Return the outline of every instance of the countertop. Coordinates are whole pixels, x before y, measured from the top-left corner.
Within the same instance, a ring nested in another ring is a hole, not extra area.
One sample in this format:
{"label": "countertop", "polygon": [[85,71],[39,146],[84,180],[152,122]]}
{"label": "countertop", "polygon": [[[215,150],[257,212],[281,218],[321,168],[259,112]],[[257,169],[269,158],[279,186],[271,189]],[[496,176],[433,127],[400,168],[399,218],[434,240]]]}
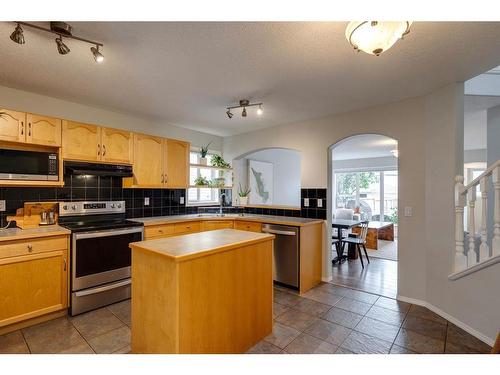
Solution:
{"label": "countertop", "polygon": [[233,214],[229,214],[225,216],[219,216],[207,214],[197,215],[199,214],[192,214],[190,215],[182,215],[162,216],[143,218],[129,219],[134,221],[143,223],[146,226],[189,221],[216,220],[227,220],[250,221],[273,224],[277,224],[295,226],[304,226],[321,223],[324,221],[320,219],[313,219],[293,217],[249,214],[244,214],[244,216]]}
{"label": "countertop", "polygon": [[54,236],[59,235],[68,235],[71,233],[69,230],[62,227],[58,225],[53,225],[49,226],[30,229],[11,228],[5,229],[0,229],[0,242],[5,241],[17,240],[24,239],[44,237]]}
{"label": "countertop", "polygon": [[261,242],[273,239],[274,235],[264,233],[260,233],[230,229],[222,229],[216,230],[189,234],[138,242],[132,243],[129,246],[134,250],[138,248],[160,254],[177,262],[201,257],[247,245],[255,244]]}

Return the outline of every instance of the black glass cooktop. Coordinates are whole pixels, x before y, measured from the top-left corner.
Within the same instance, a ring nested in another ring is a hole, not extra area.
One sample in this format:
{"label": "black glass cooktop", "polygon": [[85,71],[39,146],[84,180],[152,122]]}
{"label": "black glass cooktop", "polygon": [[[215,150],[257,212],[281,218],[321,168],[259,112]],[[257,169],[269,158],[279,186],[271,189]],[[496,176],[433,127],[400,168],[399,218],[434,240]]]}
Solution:
{"label": "black glass cooktop", "polygon": [[83,219],[81,220],[75,219],[68,221],[59,222],[60,225],[74,232],[106,230],[119,229],[124,228],[144,226],[142,223],[132,221],[121,218],[117,218],[115,219],[111,219],[93,220]]}

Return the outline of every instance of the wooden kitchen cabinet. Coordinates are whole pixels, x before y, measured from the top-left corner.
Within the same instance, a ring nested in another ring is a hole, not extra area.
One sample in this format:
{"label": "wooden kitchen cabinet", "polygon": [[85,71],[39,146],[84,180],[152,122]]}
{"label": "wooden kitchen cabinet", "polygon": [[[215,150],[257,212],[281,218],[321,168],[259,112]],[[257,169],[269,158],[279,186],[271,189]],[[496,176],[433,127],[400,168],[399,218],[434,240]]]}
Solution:
{"label": "wooden kitchen cabinet", "polygon": [[62,122],[60,119],[28,113],[26,116],[26,122],[27,126],[26,133],[26,143],[40,145],[56,147],[61,147],[61,130]]}
{"label": "wooden kitchen cabinet", "polygon": [[30,240],[10,241],[0,245],[0,328],[5,326],[65,309],[68,305],[68,264],[67,235],[58,237],[28,241]]}
{"label": "wooden kitchen cabinet", "polygon": [[234,229],[241,230],[256,232],[261,232],[262,228],[262,224],[258,222],[246,221],[242,221],[237,220],[235,223]]}
{"label": "wooden kitchen cabinet", "polygon": [[203,231],[207,231],[214,230],[231,228],[231,230],[234,226],[234,221],[232,220],[210,220],[208,221],[202,221],[202,229]]}
{"label": "wooden kitchen cabinet", "polygon": [[100,161],[101,157],[101,128],[97,126],[65,120],[62,125],[62,150],[63,158],[68,160],[89,161],[91,162]]}
{"label": "wooden kitchen cabinet", "polygon": [[4,113],[0,120],[0,140],[4,141],[13,142],[25,142],[26,118],[26,113],[22,112],[13,111],[6,109],[1,108],[0,111]]}
{"label": "wooden kitchen cabinet", "polygon": [[123,187],[135,187],[162,188],[164,185],[164,175],[163,171],[164,153],[164,139],[160,137],[156,137],[144,134],[135,133],[134,136],[134,157],[133,172],[135,176],[123,179]]}
{"label": "wooden kitchen cabinet", "polygon": [[164,164],[165,168],[164,172],[165,176],[165,187],[170,188],[187,188],[189,184],[189,161],[190,143],[171,139],[167,139],[165,142],[165,151],[164,155],[165,159]]}
{"label": "wooden kitchen cabinet", "polygon": [[102,158],[100,159],[104,162],[109,162],[123,164],[132,164],[133,158],[133,133],[131,132],[109,128],[102,128],[101,131]]}

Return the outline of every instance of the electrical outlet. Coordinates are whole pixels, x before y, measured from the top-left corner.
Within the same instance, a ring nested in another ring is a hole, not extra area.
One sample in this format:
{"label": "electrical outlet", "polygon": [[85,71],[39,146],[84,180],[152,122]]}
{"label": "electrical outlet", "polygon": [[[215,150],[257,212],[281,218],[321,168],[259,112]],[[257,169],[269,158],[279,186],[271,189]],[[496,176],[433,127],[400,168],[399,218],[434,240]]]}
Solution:
{"label": "electrical outlet", "polygon": [[0,200],[0,212],[2,212],[6,211],[6,201],[4,200]]}
{"label": "electrical outlet", "polygon": [[150,199],[149,197],[145,197],[144,200],[144,206],[149,206],[150,204]]}
{"label": "electrical outlet", "polygon": [[412,217],[413,213],[412,208],[411,206],[406,206],[408,207],[404,207],[404,216],[407,217]]}
{"label": "electrical outlet", "polygon": [[323,206],[323,200],[321,199],[317,199],[317,206],[318,208],[322,208]]}
{"label": "electrical outlet", "polygon": [[182,195],[180,198],[180,203],[181,205],[184,204],[184,199],[185,199]]}
{"label": "electrical outlet", "polygon": [[309,207],[309,198],[304,198],[304,205],[305,207]]}

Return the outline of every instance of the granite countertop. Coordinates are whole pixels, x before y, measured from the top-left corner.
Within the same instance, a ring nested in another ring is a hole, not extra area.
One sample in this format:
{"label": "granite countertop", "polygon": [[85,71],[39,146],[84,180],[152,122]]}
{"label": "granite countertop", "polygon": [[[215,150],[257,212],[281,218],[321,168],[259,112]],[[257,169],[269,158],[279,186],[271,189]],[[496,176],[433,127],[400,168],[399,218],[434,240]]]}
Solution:
{"label": "granite countertop", "polygon": [[13,228],[3,229],[0,230],[0,241],[9,241],[14,240],[34,238],[54,236],[59,235],[68,235],[71,233],[69,230],[62,227],[58,225],[53,225],[49,226],[41,227],[29,229]]}
{"label": "granite countertop", "polygon": [[252,214],[244,214],[244,216],[237,214],[228,214],[224,216],[218,216],[211,214],[193,214],[189,215],[182,215],[162,216],[143,218],[131,219],[131,220],[142,223],[147,226],[172,223],[189,221],[212,220],[228,220],[251,221],[274,224],[278,224],[296,226],[304,226],[321,223],[323,222],[323,220],[283,216],[260,215]]}
{"label": "granite countertop", "polygon": [[201,257],[224,251],[228,251],[235,248],[254,244],[273,239],[274,235],[264,233],[260,233],[230,229],[222,229],[217,230],[188,234],[184,235],[131,243],[130,246],[133,250],[140,249],[153,252],[160,254],[177,262]]}

